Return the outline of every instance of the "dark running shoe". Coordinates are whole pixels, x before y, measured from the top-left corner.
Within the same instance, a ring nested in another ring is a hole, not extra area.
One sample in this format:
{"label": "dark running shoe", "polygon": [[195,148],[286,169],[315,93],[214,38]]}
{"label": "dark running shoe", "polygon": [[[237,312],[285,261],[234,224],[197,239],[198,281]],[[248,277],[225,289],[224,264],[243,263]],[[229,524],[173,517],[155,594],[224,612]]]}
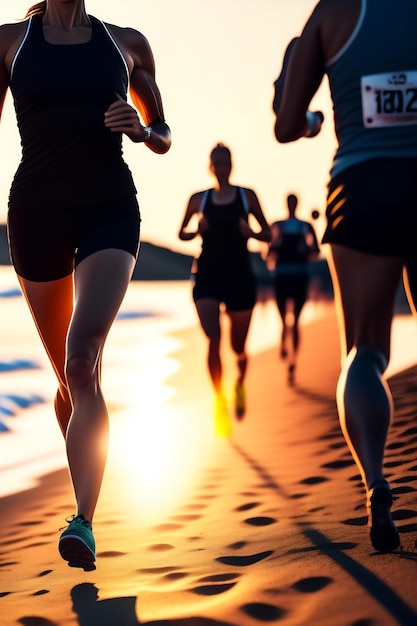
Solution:
{"label": "dark running shoe", "polygon": [[392,504],[392,495],[388,482],[384,481],[377,484],[369,490],[367,499],[368,519],[368,524],[370,527],[370,536],[373,547],[380,552],[391,552],[400,546],[400,539],[398,531],[393,522],[390,511]]}
{"label": "dark running shoe", "polygon": [[60,554],[63,559],[67,561],[70,567],[79,567],[85,569],[86,571],[95,569],[94,563],[96,559],[95,548],[95,543],[91,524],[82,514],[67,520],[68,526],[61,535],[58,544]]}
{"label": "dark running shoe", "polygon": [[246,410],[246,393],[245,388],[242,382],[236,380],[235,389],[235,414],[237,419],[241,419],[244,417]]}

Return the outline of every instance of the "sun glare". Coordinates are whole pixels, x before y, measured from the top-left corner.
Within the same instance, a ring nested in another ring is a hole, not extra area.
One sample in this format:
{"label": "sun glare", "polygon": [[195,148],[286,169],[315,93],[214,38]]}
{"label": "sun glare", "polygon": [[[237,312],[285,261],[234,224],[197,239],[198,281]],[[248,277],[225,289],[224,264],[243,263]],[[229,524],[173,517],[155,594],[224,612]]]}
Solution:
{"label": "sun glare", "polygon": [[178,342],[168,336],[142,343],[140,350],[140,360],[146,362],[146,368],[142,363],[138,369],[125,362],[123,370],[117,367],[118,381],[112,376],[112,401],[119,405],[123,402],[123,410],[117,410],[111,421],[111,430],[109,460],[114,466],[118,477],[116,498],[128,503],[133,514],[136,507],[142,522],[152,522],[171,512],[183,502],[195,483],[195,478],[210,451],[210,440],[214,439],[210,420],[200,416],[196,420],[189,408],[169,402],[175,397],[176,391],[166,380],[181,367],[181,363],[170,354],[178,348]]}

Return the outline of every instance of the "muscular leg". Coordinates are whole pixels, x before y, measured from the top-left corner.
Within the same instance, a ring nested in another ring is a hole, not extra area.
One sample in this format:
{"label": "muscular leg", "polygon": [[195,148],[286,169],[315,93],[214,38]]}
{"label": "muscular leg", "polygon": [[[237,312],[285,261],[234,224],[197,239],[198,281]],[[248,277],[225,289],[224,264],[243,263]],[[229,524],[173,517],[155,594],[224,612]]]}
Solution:
{"label": "muscular leg", "polygon": [[74,410],[67,431],[67,455],[77,503],[77,512],[91,521],[93,516],[101,485],[107,453],[108,437],[108,416],[100,385],[101,371],[101,360],[105,340],[122,301],[131,278],[135,262],[134,257],[125,251],[114,249],[107,249],[93,254],[82,261],[75,271],[75,299],[74,310],[68,334],[66,373]]}
{"label": "muscular leg", "polygon": [[342,350],[342,369],[337,390],[337,400],[340,422],[344,435],[362,476],[365,485],[368,490],[383,479],[383,462],[387,431],[391,419],[392,403],[390,392],[383,376],[390,354],[390,332],[395,298],[402,270],[402,260],[395,258],[372,256],[334,244],[331,248],[330,266],[335,293],[335,299],[339,320],[340,338]]}
{"label": "muscular leg", "polygon": [[69,394],[65,375],[66,341],[68,329],[72,315],[73,303],[73,279],[71,275],[61,279],[48,282],[34,282],[19,277],[20,284],[42,341],[58,380],[59,387],[55,399],[55,410],[61,431],[65,437],[68,424],[72,410],[72,406]]}
{"label": "muscular leg", "polygon": [[342,369],[337,388],[337,402],[341,428],[362,477],[367,493],[368,522],[371,541],[375,549],[385,553],[394,550],[400,545],[399,535],[391,516],[392,494],[383,476],[383,464],[387,433],[392,414],[392,397],[383,376],[390,354],[390,333],[395,297],[402,270],[402,259],[372,256],[333,244],[331,248],[330,267],[333,281],[340,328],[342,349]]}
{"label": "muscular leg", "polygon": [[281,320],[282,324],[281,335],[280,349],[281,357],[284,358],[287,356],[286,344],[287,332],[288,332],[286,320],[287,312],[287,298],[280,295],[276,295],[276,301],[278,310]]}
{"label": "muscular leg", "polygon": [[231,322],[231,342],[232,348],[235,353],[237,358],[238,376],[238,382],[242,383],[245,377],[247,366],[247,356],[245,350],[245,345],[253,309],[249,309],[242,311],[232,311],[228,312]]}
{"label": "muscular leg", "polygon": [[307,293],[300,293],[294,299],[293,313],[294,317],[292,332],[293,344],[293,352],[295,356],[297,352],[299,347],[300,340],[299,320],[301,313],[306,301],[307,297]]}
{"label": "muscular leg", "polygon": [[215,390],[217,394],[221,394],[222,390],[222,369],[220,357],[220,339],[221,337],[219,301],[209,298],[201,298],[196,301],[196,307],[202,328],[209,341],[208,356],[208,367],[210,376]]}

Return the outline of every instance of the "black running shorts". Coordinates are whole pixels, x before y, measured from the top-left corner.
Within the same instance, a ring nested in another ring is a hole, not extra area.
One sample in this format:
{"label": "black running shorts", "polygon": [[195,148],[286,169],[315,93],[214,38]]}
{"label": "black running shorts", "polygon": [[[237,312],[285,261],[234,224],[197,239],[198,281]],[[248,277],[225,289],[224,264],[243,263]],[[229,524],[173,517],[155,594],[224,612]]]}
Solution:
{"label": "black running shorts", "polygon": [[395,256],[408,260],[417,256],[416,234],[417,212],[417,158],[378,158],[357,164],[336,175],[329,185],[326,214],[328,224],[321,243],[339,244],[367,253],[384,256]]}
{"label": "black running shorts", "polygon": [[45,210],[22,209],[13,207],[8,210],[8,233],[11,259],[17,274],[26,279],[39,282],[56,280],[71,274],[75,267],[85,258],[98,251],[110,248],[125,250],[136,258],[138,251],[140,227],[140,214],[136,196],[104,204],[69,209]]}
{"label": "black running shorts", "polygon": [[200,275],[197,273],[193,290],[193,298],[195,302],[200,299],[209,298],[225,304],[227,312],[250,310],[255,306],[257,294],[256,282],[254,276],[234,276],[228,275],[218,276]]}

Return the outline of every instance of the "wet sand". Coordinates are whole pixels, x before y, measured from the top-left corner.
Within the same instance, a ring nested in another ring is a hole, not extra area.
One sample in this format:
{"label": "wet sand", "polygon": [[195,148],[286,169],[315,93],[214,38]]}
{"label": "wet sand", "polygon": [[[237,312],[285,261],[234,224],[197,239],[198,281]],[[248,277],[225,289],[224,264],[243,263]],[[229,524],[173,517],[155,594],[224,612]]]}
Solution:
{"label": "wet sand", "polygon": [[[156,421],[159,430],[160,466],[170,453],[170,465],[161,476],[154,508],[143,484],[133,488],[120,456],[111,452],[94,524],[97,547],[97,570],[90,572],[70,568],[58,557],[57,541],[66,516],[73,512],[73,497],[66,470],[47,475],[36,488],[1,499],[0,570],[0,622],[2,626],[22,624],[28,626],[253,626],[270,623],[285,626],[414,626],[417,622],[416,574],[417,570],[417,366],[390,377],[395,403],[395,418],[390,431],[385,467],[394,495],[393,516],[400,531],[402,549],[387,555],[376,553],[369,542],[363,487],[339,429],[334,397],[339,368],[339,349],[334,309],[330,303],[324,315],[304,328],[295,385],[287,386],[286,363],[280,360],[277,346],[251,356],[247,380],[248,410],[241,422],[232,417],[233,431],[229,438],[216,437],[212,421],[212,398],[205,365],[205,342],[198,327],[175,333],[179,349],[172,355],[181,365],[166,381],[173,393],[160,416],[147,415],[147,419]],[[233,384],[234,365],[225,339],[224,349],[229,395]],[[115,437],[123,436],[124,420],[115,416]],[[185,483],[178,490],[172,477],[178,470]],[[178,443],[176,452],[169,449],[175,433]],[[146,451],[138,442],[138,457]]]}

